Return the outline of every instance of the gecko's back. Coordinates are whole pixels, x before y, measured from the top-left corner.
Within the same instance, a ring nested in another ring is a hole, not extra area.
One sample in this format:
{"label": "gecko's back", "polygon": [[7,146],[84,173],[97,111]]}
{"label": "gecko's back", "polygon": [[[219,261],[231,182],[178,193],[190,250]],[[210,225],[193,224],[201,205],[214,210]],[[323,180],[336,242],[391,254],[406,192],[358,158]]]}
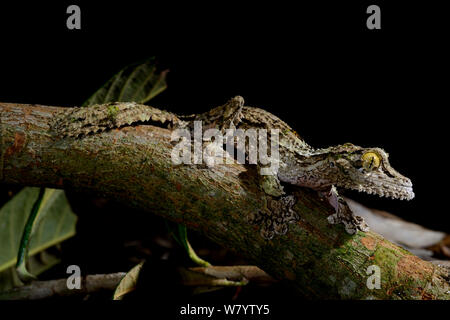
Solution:
{"label": "gecko's back", "polygon": [[271,129],[279,129],[279,140],[280,146],[298,152],[304,151],[306,155],[313,150],[289,125],[274,115],[260,108],[244,106],[242,110],[242,114],[239,125],[237,127],[241,129],[250,129],[259,128],[268,130],[269,134]]}

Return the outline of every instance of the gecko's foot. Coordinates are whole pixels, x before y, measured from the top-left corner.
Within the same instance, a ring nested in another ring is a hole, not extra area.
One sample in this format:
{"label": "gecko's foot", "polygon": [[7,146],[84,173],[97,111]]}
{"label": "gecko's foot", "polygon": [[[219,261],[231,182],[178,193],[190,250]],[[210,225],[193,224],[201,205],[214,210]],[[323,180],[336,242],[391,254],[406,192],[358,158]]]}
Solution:
{"label": "gecko's foot", "polygon": [[299,221],[299,215],[292,209],[296,201],[293,195],[281,197],[280,199],[275,199],[269,198],[267,202],[267,210],[260,211],[258,212],[248,219],[250,224],[258,225],[260,228],[260,233],[262,237],[268,240],[272,239],[275,234],[280,235],[286,234],[289,228],[288,225],[295,222]]}
{"label": "gecko's foot", "polygon": [[329,216],[327,219],[330,224],[337,224],[342,223],[344,226],[347,233],[351,234],[355,234],[358,230],[364,232],[370,231],[368,226],[362,217],[354,215],[354,214],[345,201],[337,192],[336,188],[333,185],[328,192],[322,192],[321,195],[325,197],[335,210],[335,213]]}
{"label": "gecko's foot", "polygon": [[330,215],[327,219],[330,224],[337,224],[341,223],[344,225],[345,229],[348,234],[354,234],[359,230],[363,232],[365,232],[369,231],[369,227],[368,226],[362,217],[358,216],[355,216],[351,210],[349,214],[336,213],[332,215]]}

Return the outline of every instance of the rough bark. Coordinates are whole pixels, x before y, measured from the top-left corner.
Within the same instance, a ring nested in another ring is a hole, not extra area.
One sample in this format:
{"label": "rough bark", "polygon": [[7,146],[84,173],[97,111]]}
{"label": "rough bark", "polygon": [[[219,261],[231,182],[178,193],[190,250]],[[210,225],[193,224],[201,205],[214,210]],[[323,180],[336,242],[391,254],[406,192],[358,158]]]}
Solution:
{"label": "rough bark", "polygon": [[[274,277],[292,284],[306,297],[333,299],[449,299],[449,276],[447,271],[415,256],[372,232],[347,235],[341,225],[329,225],[326,219],[333,209],[320,200],[313,191],[295,187],[293,192],[297,199],[295,210],[301,214],[301,221],[291,225],[288,233],[268,241],[262,238],[257,227],[247,223],[248,216],[264,207],[266,196],[259,188],[256,170],[250,166],[234,164],[216,166],[210,169],[192,165],[174,166],[171,161],[170,131],[162,128],[146,125],[117,129],[79,139],[57,137],[49,131],[49,122],[59,108],[51,107],[0,103],[0,128],[1,138],[0,179],[2,183],[63,188],[67,187],[97,193],[162,216],[172,221],[185,223],[188,227],[199,231],[212,240],[239,253]],[[369,289],[367,285],[367,268],[372,265],[379,266],[381,273],[381,289]]]}

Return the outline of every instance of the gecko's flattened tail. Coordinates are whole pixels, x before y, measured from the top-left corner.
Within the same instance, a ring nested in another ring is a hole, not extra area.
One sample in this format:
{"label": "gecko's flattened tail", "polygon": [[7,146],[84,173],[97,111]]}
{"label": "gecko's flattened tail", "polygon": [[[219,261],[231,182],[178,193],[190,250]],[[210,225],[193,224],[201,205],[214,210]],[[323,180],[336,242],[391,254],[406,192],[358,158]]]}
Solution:
{"label": "gecko's flattened tail", "polygon": [[141,124],[149,124],[171,128],[180,121],[176,115],[172,113],[149,106],[133,103],[119,103],[111,103],[86,107],[79,107],[71,108],[60,113],[55,119],[51,127],[55,133],[64,137],[80,137],[113,129]]}

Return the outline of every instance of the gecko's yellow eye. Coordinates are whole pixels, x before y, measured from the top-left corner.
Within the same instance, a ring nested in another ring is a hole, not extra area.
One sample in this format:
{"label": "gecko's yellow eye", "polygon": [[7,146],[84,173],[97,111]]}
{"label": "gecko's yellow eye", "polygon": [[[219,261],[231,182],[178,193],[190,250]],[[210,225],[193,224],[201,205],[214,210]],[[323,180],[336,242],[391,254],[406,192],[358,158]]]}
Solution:
{"label": "gecko's yellow eye", "polygon": [[371,171],[377,169],[380,165],[381,160],[379,155],[377,153],[373,152],[367,152],[363,154],[361,158],[363,165],[363,166],[367,171]]}

